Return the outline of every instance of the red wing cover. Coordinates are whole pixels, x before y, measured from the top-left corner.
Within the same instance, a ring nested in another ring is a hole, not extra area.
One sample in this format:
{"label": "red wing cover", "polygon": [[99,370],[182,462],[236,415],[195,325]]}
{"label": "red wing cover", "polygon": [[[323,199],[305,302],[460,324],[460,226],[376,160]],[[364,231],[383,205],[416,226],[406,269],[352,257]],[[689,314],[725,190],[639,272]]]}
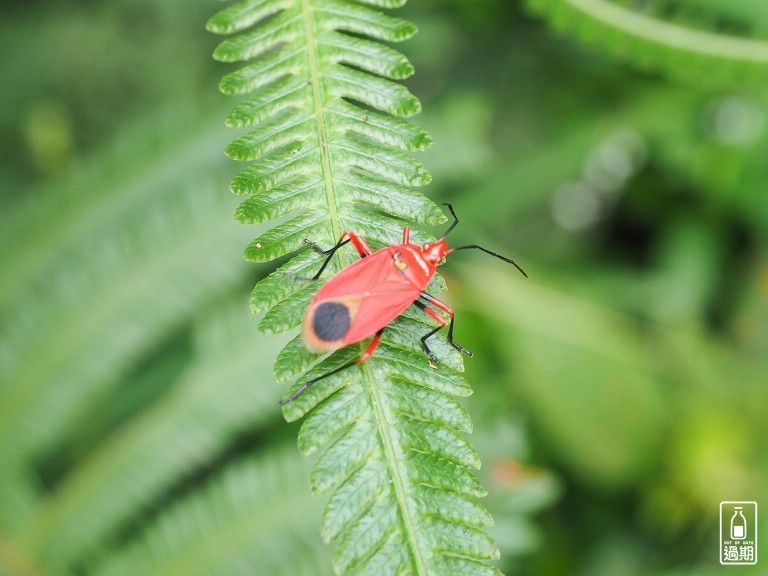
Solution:
{"label": "red wing cover", "polygon": [[379,251],[349,266],[330,279],[323,286],[313,300],[308,309],[304,327],[304,341],[307,348],[315,352],[326,351],[357,342],[372,335],[400,315],[419,295],[424,286],[420,286],[406,273],[407,267],[398,256],[399,252],[390,247]]}

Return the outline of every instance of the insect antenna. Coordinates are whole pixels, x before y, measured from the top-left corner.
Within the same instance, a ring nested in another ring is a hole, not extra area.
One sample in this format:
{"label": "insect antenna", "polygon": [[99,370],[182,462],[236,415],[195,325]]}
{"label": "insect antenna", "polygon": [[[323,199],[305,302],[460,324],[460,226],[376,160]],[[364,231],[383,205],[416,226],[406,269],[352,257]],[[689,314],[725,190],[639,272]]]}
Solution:
{"label": "insect antenna", "polygon": [[488,254],[498,258],[508,263],[512,264],[527,278],[528,276],[526,272],[515,262],[511,259],[504,256],[491,251],[476,244],[454,247],[447,251],[447,254],[460,250],[469,249],[478,249]]}
{"label": "insect antenna", "polygon": [[441,241],[444,240],[447,235],[458,225],[459,221],[458,217],[457,217],[451,204],[449,203],[443,203],[441,204],[447,206],[451,214],[454,218],[454,221],[449,227],[439,240]]}

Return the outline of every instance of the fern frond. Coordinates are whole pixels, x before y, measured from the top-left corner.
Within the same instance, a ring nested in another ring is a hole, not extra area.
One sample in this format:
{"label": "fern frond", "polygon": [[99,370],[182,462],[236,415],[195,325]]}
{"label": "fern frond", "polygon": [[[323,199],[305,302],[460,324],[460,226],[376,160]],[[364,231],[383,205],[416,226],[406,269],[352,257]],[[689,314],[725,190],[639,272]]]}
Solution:
{"label": "fern frond", "polygon": [[[139,510],[149,507],[177,483],[220,454],[239,432],[256,429],[268,421],[274,406],[272,389],[254,382],[254,373],[268,373],[270,359],[279,347],[279,340],[261,335],[242,313],[239,305],[223,313],[218,306],[214,317],[199,321],[195,360],[166,394],[138,417],[103,442],[89,458],[84,459],[31,515],[18,538],[19,546],[50,570],[60,573],[100,548]],[[259,350],[261,354],[254,356],[253,350]]]}
{"label": "fern frond", "polygon": [[672,21],[644,13],[639,5],[637,9],[609,0],[528,0],[528,6],[534,12],[546,18],[553,26],[645,68],[659,69],[682,79],[717,88],[741,88],[746,83],[762,85],[768,68],[768,40],[755,37],[738,36],[713,30],[690,26],[683,22]]}
{"label": "fern frond", "polygon": [[221,575],[250,574],[277,576],[313,576],[327,572],[329,560],[324,548],[313,543],[313,519],[319,516],[318,504],[300,489],[308,467],[289,448],[268,451],[257,458],[239,462],[227,469],[202,489],[181,500],[164,512],[134,541],[117,549],[107,556],[92,574],[99,576]]}
{"label": "fern frond", "polygon": [[[225,76],[219,87],[227,94],[250,94],[227,118],[228,125],[251,130],[226,147],[230,158],[253,162],[232,180],[231,191],[248,196],[235,215],[244,224],[282,219],[279,224],[250,243],[245,252],[246,260],[267,262],[299,250],[307,237],[321,246],[333,246],[344,230],[355,230],[375,248],[400,240],[404,221],[416,225],[411,238],[418,243],[432,239],[417,227],[444,222],[443,212],[413,188],[429,183],[429,173],[408,153],[426,148],[432,140],[426,132],[404,119],[420,111],[420,102],[397,81],[410,75],[414,69],[402,53],[380,43],[406,40],[417,31],[413,24],[371,8],[401,7],[405,0],[245,0],[222,11],[208,21],[208,30],[225,34],[248,31],[223,41],[213,55],[221,61],[249,63]],[[298,438],[304,454],[321,452],[311,477],[312,491],[329,495],[322,526],[323,538],[337,542],[333,564],[337,574],[499,574],[484,561],[498,557],[498,549],[482,529],[492,522],[488,513],[474,500],[485,494],[473,474],[480,460],[461,434],[471,431],[470,419],[455,398],[472,392],[460,374],[462,367],[456,351],[444,344],[435,349],[443,362],[438,370],[431,368],[418,340],[428,331],[423,314],[418,311],[389,325],[372,359],[320,381],[283,410],[289,422],[307,415]],[[300,253],[255,287],[250,301],[254,312],[264,313],[260,326],[265,332],[283,332],[299,325],[317,285],[295,280],[314,275],[322,258],[312,251]],[[280,382],[298,377],[288,394],[307,380],[360,356],[363,345],[348,346],[325,358],[310,353],[294,338],[278,357],[275,369]],[[358,255],[345,247],[335,253],[329,273],[352,263]],[[431,292],[443,288],[439,277],[430,287]]]}
{"label": "fern frond", "polygon": [[[29,458],[61,437],[79,408],[97,391],[112,386],[136,357],[212,295],[240,280],[248,270],[225,256],[243,242],[242,233],[225,226],[210,226],[211,213],[227,214],[232,204],[215,192],[212,182],[216,173],[223,175],[226,167],[215,157],[216,139],[207,125],[190,124],[184,148],[179,149],[177,130],[169,142],[158,142],[156,132],[166,128],[156,124],[130,136],[138,137],[98,155],[97,169],[83,171],[82,176],[56,184],[35,198],[40,207],[18,207],[18,223],[34,231],[15,238],[0,264],[0,276],[12,279],[0,310],[0,339],[3,359],[0,375],[0,444],[6,465],[0,467],[0,482],[17,456]],[[153,158],[126,164],[121,146],[137,148],[137,140],[145,143]]]}

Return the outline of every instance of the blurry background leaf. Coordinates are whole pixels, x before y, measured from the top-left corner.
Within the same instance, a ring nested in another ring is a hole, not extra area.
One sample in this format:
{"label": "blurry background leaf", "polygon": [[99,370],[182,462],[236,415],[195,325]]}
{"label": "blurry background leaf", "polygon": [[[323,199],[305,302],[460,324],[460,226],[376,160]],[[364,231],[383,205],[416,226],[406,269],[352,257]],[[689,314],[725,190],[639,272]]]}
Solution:
{"label": "blurry background leaf", "polygon": [[[406,83],[424,106],[418,121],[436,140],[422,158],[433,176],[430,197],[454,203],[462,223],[452,234],[454,244],[477,242],[515,258],[531,274],[528,281],[483,254],[457,253],[443,269],[457,313],[456,338],[476,354],[465,366],[476,393],[465,401],[476,425],[471,439],[484,465],[480,473],[506,573],[542,576],[563,574],[693,576],[723,573],[717,562],[718,503],[729,498],[768,502],[768,418],[768,193],[766,75],[750,74],[733,91],[733,75],[708,62],[704,70],[662,47],[624,53],[595,23],[554,33],[544,19],[505,0],[421,0],[395,12],[421,28],[406,50],[418,73]],[[221,152],[231,136],[221,122],[231,104],[215,90],[222,65],[209,59],[218,40],[202,28],[219,5],[116,0],[108,2],[6,2],[2,23],[0,114],[0,481],[0,574],[21,575],[153,573],[250,574],[329,574],[331,560],[316,538],[320,504],[306,490],[307,470],[294,445],[297,430],[281,420],[276,404],[286,387],[275,383],[271,367],[283,340],[260,334],[246,309],[249,289],[272,268],[241,262],[240,253],[255,231],[231,221],[238,202],[226,190],[236,168]],[[765,43],[768,32],[766,3],[688,0],[642,3],[627,0],[615,6],[679,27]],[[768,533],[768,516],[761,514],[761,533]],[[194,550],[199,564],[183,564]]]}

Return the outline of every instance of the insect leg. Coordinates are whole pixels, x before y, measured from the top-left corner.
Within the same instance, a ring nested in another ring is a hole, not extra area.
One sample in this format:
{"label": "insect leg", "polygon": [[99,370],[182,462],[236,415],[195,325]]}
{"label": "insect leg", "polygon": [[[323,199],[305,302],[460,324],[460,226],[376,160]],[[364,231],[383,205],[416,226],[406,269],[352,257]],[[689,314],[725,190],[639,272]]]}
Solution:
{"label": "insect leg", "polygon": [[455,318],[455,314],[452,308],[440,300],[425,292],[422,292],[419,297],[425,300],[434,306],[450,315],[450,322],[448,330],[448,342],[456,349],[470,357],[474,356],[472,352],[464,348],[453,340],[453,330]]}
{"label": "insect leg", "polygon": [[361,258],[363,258],[372,254],[373,254],[373,250],[369,246],[363,238],[357,235],[351,231],[346,231],[342,237],[346,235],[353,244],[357,250]]}
{"label": "insect leg", "polygon": [[287,399],[280,401],[279,405],[284,405],[293,401],[314,384],[330,376],[350,367],[368,360],[372,355],[380,340],[383,330],[383,328],[376,333],[364,352],[358,359],[347,363],[318,377],[307,381],[295,392]]}
{"label": "insect leg", "polygon": [[430,363],[433,367],[439,362],[425,341],[446,326],[446,320],[441,315],[421,302],[416,300],[414,304],[437,321],[439,325],[421,338],[421,343],[424,350],[430,359]]}
{"label": "insect leg", "polygon": [[367,360],[371,357],[381,338],[384,329],[383,328],[377,331],[361,357],[356,360],[355,363],[358,364],[363,362]]}
{"label": "insect leg", "polygon": [[322,255],[332,255],[342,246],[348,243],[351,240],[342,238],[334,247],[326,250],[322,249],[319,245],[312,241],[307,238],[304,239],[304,243],[308,245],[316,252]]}
{"label": "insect leg", "polygon": [[315,243],[305,238],[304,242],[309,245],[312,249],[321,254],[327,256],[327,257],[318,271],[309,281],[314,281],[318,280],[320,276],[330,262],[331,258],[340,247],[350,242],[350,239],[345,239],[343,235],[335,246],[328,250],[324,250]]}
{"label": "insect leg", "polygon": [[322,273],[330,262],[331,258],[339,248],[350,242],[354,245],[361,257],[365,257],[373,253],[371,249],[364,240],[353,232],[347,230],[341,237],[335,246],[327,250],[323,250],[320,246],[305,237],[304,242],[317,252],[327,257],[319,270],[310,280],[314,281],[318,280]]}

